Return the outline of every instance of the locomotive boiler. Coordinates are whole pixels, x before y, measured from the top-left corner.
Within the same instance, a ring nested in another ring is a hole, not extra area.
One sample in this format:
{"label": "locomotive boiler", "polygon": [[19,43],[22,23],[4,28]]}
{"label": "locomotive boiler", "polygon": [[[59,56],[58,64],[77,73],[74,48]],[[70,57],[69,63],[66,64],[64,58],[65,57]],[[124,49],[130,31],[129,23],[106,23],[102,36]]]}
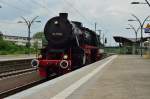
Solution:
{"label": "locomotive boiler", "polygon": [[49,20],[46,24],[44,30],[44,34],[46,39],[48,43],[47,44],[44,48],[41,49],[41,51],[40,55],[37,60],[33,60],[32,63],[33,66],[38,66],[39,74],[43,77],[48,77],[52,74],[54,73],[58,75],[60,75],[64,74],[81,67],[94,62],[100,59],[101,55],[99,51],[99,47],[100,43],[98,35],[93,31],[85,27],[83,27],[81,22],[73,21],[69,21],[68,18],[68,14],[66,13],[60,13],[59,16],[54,17]]}

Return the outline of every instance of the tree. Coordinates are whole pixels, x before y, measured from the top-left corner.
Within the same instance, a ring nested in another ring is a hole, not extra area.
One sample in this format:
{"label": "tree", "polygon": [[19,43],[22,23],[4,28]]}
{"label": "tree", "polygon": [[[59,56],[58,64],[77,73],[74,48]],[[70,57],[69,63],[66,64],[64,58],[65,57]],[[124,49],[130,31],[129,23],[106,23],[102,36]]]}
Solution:
{"label": "tree", "polygon": [[38,32],[33,35],[33,39],[43,39],[44,37],[44,33],[42,32]]}
{"label": "tree", "polygon": [[3,40],[3,34],[0,30],[0,40]]}
{"label": "tree", "polygon": [[42,39],[42,45],[47,45],[47,39],[46,41],[45,36],[43,32],[38,32],[33,35],[33,39]]}

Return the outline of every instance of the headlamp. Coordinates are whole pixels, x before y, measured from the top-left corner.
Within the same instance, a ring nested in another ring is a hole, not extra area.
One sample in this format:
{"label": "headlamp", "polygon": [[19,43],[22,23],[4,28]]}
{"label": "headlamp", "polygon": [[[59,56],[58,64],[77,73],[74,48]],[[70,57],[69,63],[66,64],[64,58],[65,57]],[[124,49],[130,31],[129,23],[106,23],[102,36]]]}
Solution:
{"label": "headlamp", "polygon": [[38,58],[42,58],[42,55],[38,55]]}
{"label": "headlamp", "polygon": [[67,59],[68,57],[68,55],[64,55],[63,58],[63,59]]}

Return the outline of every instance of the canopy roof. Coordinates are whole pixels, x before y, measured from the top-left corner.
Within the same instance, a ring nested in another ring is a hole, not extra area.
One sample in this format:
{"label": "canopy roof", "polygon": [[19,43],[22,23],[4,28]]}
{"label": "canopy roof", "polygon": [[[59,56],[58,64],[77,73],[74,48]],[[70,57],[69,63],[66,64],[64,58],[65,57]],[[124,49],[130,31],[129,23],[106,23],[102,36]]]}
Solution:
{"label": "canopy roof", "polygon": [[[135,43],[136,42],[136,38],[129,38],[118,36],[114,36],[115,41],[119,43],[129,42],[130,43]],[[143,40],[144,41],[145,41],[149,38],[150,38],[150,37],[144,37]],[[140,42],[140,38],[137,38],[137,42]]]}

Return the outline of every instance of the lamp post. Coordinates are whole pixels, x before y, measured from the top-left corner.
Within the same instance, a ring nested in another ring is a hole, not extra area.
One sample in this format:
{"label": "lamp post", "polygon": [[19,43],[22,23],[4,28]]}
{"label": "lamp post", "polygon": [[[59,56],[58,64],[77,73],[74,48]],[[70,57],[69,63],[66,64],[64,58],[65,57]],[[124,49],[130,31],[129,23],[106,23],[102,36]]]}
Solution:
{"label": "lamp post", "polygon": [[136,44],[137,42],[137,35],[140,28],[136,29],[135,28],[133,25],[129,24],[127,24],[131,27],[125,29],[132,29],[134,31],[136,39],[135,37],[136,40]]}
{"label": "lamp post", "polygon": [[131,4],[148,4],[149,8],[150,6],[150,4],[148,0],[145,0],[145,2],[131,2]]}
{"label": "lamp post", "polygon": [[143,36],[143,27],[145,23],[150,16],[146,17],[144,21],[142,22],[138,17],[133,14],[131,15],[137,20],[130,19],[127,21],[138,21],[139,22],[141,31],[140,30],[141,34],[140,44],[141,46],[141,57],[143,54],[142,48]]}
{"label": "lamp post", "polygon": [[23,17],[20,17],[25,21],[18,21],[18,23],[26,23],[28,30],[28,36],[27,40],[28,40],[27,46],[28,50],[28,54],[30,55],[30,50],[31,42],[30,44],[31,37],[30,39],[31,31],[31,25],[35,22],[40,23],[42,21],[34,21],[39,17],[37,16],[35,17],[31,20],[28,20]]}
{"label": "lamp post", "polygon": [[150,2],[149,4],[148,0],[145,0],[146,2],[149,6],[150,8]]}
{"label": "lamp post", "polygon": [[133,25],[129,24],[127,24],[131,27],[125,29],[132,29],[134,31],[136,39],[135,37],[135,49],[134,53],[136,54],[137,50],[137,38],[138,30],[141,28],[135,29],[135,27]]}

